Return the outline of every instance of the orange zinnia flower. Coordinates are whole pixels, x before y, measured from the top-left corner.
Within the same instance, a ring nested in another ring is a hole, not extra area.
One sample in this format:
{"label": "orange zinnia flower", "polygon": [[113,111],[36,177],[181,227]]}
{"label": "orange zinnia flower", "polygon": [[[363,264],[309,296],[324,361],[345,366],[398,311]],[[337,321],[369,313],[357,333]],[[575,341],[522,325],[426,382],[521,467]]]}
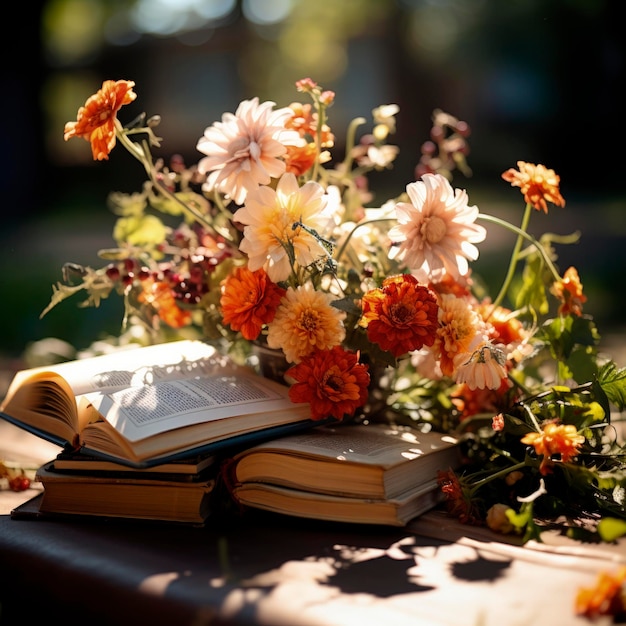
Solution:
{"label": "orange zinnia flower", "polygon": [[167,283],[160,281],[149,280],[142,281],[143,292],[139,294],[138,298],[139,302],[151,305],[158,314],[159,319],[172,328],[181,328],[190,324],[192,320],[190,311],[182,309],[177,304],[171,289]]}
{"label": "orange zinnia flower", "polygon": [[516,162],[520,171],[511,168],[502,174],[502,178],[514,187],[519,187],[524,197],[525,201],[536,209],[548,213],[547,202],[552,202],[555,206],[565,207],[565,201],[560,192],[559,188],[560,178],[554,171],[540,164],[536,165],[521,161]]}
{"label": "orange zinnia flower", "polygon": [[253,272],[246,267],[237,267],[221,284],[222,294],[220,300],[223,322],[236,331],[241,331],[243,337],[248,340],[253,340],[258,337],[264,324],[270,323],[274,319],[279,302],[286,291],[271,281],[263,268]]}
{"label": "orange zinnia flower", "polygon": [[543,457],[540,467],[540,472],[545,475],[550,473],[553,465],[551,457],[556,454],[560,454],[561,461],[568,462],[575,458],[579,452],[580,447],[585,441],[585,436],[578,434],[576,426],[569,424],[558,424],[555,422],[550,422],[544,426],[542,432],[531,432],[526,434],[521,440],[522,443],[533,446],[537,455]]}
{"label": "orange zinnia flower", "polygon": [[287,153],[285,159],[287,172],[300,176],[309,170],[315,162],[317,155],[317,149],[314,142],[306,143],[302,146],[287,146]]}
{"label": "orange zinnia flower", "polygon": [[584,616],[592,620],[596,620],[601,616],[612,616],[623,614],[626,609],[626,605],[622,590],[626,577],[626,567],[621,567],[614,575],[607,572],[600,572],[596,585],[592,588],[579,588],[575,601],[575,610],[577,615]]}
{"label": "orange zinnia flower", "polygon": [[583,288],[577,270],[573,267],[569,267],[564,274],[561,280],[554,283],[551,288],[550,292],[558,298],[561,303],[557,312],[561,315],[565,315],[572,314],[578,316],[582,316],[582,304],[588,300],[583,293]]}
{"label": "orange zinnia flower", "polygon": [[296,380],[289,390],[290,399],[295,403],[310,403],[312,420],[320,420],[331,416],[341,421],[345,415],[352,415],[357,408],[365,404],[368,396],[368,389],[370,378],[367,365],[358,363],[359,353],[348,352],[338,345],[328,350],[319,350],[302,359],[300,363],[288,370],[285,375]]}
{"label": "orange zinnia flower", "polygon": [[426,287],[420,284],[415,277],[409,274],[402,274],[385,279],[381,288],[372,290],[363,296],[363,314],[358,324],[366,328],[369,340],[379,345],[384,350],[390,351],[395,357],[426,346],[432,346],[435,341],[438,324],[438,307],[436,296]]}
{"label": "orange zinnia flower", "polygon": [[102,87],[97,93],[89,97],[84,106],[79,108],[76,122],[67,122],[64,131],[64,137],[66,141],[73,137],[82,137],[91,143],[92,151],[94,160],[108,160],[108,155],[116,144],[115,125],[117,113],[122,106],[130,103],[135,100],[136,94],[132,89],[135,85],[134,81],[120,80],[116,81],[108,80],[103,82]]}

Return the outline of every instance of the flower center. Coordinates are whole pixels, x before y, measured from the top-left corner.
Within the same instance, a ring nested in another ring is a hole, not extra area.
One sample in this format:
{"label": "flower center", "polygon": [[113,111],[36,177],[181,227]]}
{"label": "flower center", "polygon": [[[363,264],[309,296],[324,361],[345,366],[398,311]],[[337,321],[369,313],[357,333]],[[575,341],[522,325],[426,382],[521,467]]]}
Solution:
{"label": "flower center", "polygon": [[443,239],[447,230],[445,221],[439,217],[435,216],[425,221],[425,222],[422,228],[422,235],[429,243],[433,244],[437,243]]}
{"label": "flower center", "polygon": [[316,331],[318,327],[318,316],[312,311],[306,311],[300,316],[299,323],[300,328],[304,330],[309,333]]}
{"label": "flower center", "polygon": [[413,309],[405,304],[406,303],[401,302],[396,304],[392,306],[391,312],[391,316],[395,323],[399,325],[405,324],[411,320],[413,316]]}

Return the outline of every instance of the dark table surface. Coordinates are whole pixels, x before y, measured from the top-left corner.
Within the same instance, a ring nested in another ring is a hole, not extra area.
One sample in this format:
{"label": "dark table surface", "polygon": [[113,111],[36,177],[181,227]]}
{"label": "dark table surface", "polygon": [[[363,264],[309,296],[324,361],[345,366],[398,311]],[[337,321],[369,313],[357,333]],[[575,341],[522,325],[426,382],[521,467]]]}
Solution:
{"label": "dark table surface", "polygon": [[562,625],[589,624],[574,615],[574,598],[579,587],[593,585],[600,570],[610,571],[626,561],[623,545],[600,551],[576,546],[522,546],[494,541],[489,532],[477,539],[469,538],[438,514],[404,528],[329,523],[251,511],[215,521],[202,528],[129,521],[55,521],[12,519],[7,513],[18,502],[37,493],[33,490],[20,494],[0,492],[0,560],[0,625],[7,626],[56,619],[67,625],[158,625],[195,626],[229,624],[261,624],[282,626],[411,625],[450,625],[501,626],[505,624]]}

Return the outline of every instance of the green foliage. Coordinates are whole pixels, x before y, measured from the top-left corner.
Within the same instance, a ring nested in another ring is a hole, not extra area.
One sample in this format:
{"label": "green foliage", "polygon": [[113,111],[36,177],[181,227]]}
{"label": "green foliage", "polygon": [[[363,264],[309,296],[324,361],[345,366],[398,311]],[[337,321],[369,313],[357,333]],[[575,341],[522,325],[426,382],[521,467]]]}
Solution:
{"label": "green foliage", "polygon": [[616,406],[619,411],[623,411],[626,407],[626,368],[618,368],[614,362],[609,362],[602,365],[598,372],[597,378],[598,382],[602,388],[610,402]]}

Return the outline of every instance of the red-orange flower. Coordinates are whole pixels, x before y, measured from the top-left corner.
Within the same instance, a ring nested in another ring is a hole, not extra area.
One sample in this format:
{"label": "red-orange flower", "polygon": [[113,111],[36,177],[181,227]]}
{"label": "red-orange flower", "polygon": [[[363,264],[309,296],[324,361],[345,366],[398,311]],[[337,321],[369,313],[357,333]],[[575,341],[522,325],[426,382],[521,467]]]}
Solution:
{"label": "red-orange flower", "polygon": [[390,351],[396,357],[411,351],[420,349],[424,346],[432,346],[435,341],[438,324],[438,306],[436,297],[430,289],[420,284],[415,277],[409,274],[402,274],[385,279],[381,288],[372,290],[365,294],[362,301],[363,311],[359,324],[366,328],[369,340],[379,345],[384,350]]}
{"label": "red-orange flower", "polygon": [[294,174],[300,176],[309,170],[315,162],[317,155],[317,149],[315,143],[311,142],[300,146],[287,146],[287,152],[285,156],[286,167],[286,171]]}
{"label": "red-orange flower", "polygon": [[600,572],[596,585],[592,588],[582,588],[578,590],[575,601],[575,611],[577,615],[584,616],[592,620],[596,620],[601,616],[614,616],[622,614],[626,611],[626,603],[622,590],[626,577],[626,567],[622,567],[614,574],[607,572]]}
{"label": "red-orange flower", "polygon": [[158,314],[159,319],[172,328],[181,328],[188,325],[192,322],[192,318],[191,314],[188,310],[182,309],[177,304],[171,289],[169,285],[165,282],[150,279],[142,282],[143,291],[139,294],[138,298],[139,302],[151,305]]}
{"label": "red-orange flower", "polygon": [[510,388],[506,379],[503,379],[500,388],[496,389],[482,388],[471,388],[466,384],[457,385],[451,396],[451,400],[456,409],[460,414],[460,422],[474,415],[491,412],[496,413],[500,412],[510,403],[509,394]]}
{"label": "red-orange flower", "polygon": [[569,267],[564,274],[561,280],[554,283],[550,290],[552,294],[556,296],[561,303],[558,310],[559,315],[565,315],[572,314],[578,316],[582,316],[582,304],[588,300],[583,293],[583,287],[577,271],[574,267]]}
{"label": "red-orange flower", "polygon": [[328,350],[319,350],[304,358],[297,365],[286,371],[286,377],[291,377],[296,381],[289,389],[290,400],[295,403],[310,403],[312,420],[325,419],[332,416],[339,420],[348,415],[352,415],[357,408],[364,405],[367,399],[370,379],[367,366],[358,362],[359,355],[345,350],[338,345]]}
{"label": "red-orange flower", "polygon": [[548,213],[547,202],[561,207],[565,207],[565,201],[560,192],[559,186],[560,178],[554,171],[541,164],[537,165],[518,160],[517,164],[519,171],[511,168],[502,174],[502,178],[514,187],[519,187],[526,202],[530,204],[536,209]]}
{"label": "red-orange flower", "polygon": [[552,470],[552,456],[556,454],[560,455],[561,461],[568,462],[575,458],[579,452],[581,446],[585,441],[585,436],[578,434],[576,426],[569,424],[559,424],[555,422],[550,422],[543,426],[542,432],[531,432],[526,434],[521,440],[522,443],[533,446],[537,455],[543,457],[540,467],[540,472],[544,475],[549,474]]}
{"label": "red-orange flower", "polygon": [[120,80],[116,81],[108,80],[103,82],[102,87],[97,93],[89,97],[83,106],[79,108],[76,122],[67,122],[64,131],[64,137],[66,141],[73,137],[82,137],[91,143],[92,151],[94,160],[108,160],[108,155],[116,144],[115,127],[115,122],[118,110],[124,105],[129,104],[136,99],[136,94],[132,89],[135,85],[134,81]]}
{"label": "red-orange flower", "polygon": [[274,319],[278,305],[286,290],[273,283],[262,268],[253,272],[246,266],[236,268],[221,284],[222,293],[220,300],[223,322],[236,331],[241,331],[243,337],[248,340],[255,340],[259,335],[263,326],[269,323]]}
{"label": "red-orange flower", "polygon": [[481,519],[476,504],[465,491],[456,473],[452,470],[441,470],[437,472],[437,483],[442,492],[445,497],[445,505],[448,512],[451,516],[458,518],[461,523],[480,525]]}

